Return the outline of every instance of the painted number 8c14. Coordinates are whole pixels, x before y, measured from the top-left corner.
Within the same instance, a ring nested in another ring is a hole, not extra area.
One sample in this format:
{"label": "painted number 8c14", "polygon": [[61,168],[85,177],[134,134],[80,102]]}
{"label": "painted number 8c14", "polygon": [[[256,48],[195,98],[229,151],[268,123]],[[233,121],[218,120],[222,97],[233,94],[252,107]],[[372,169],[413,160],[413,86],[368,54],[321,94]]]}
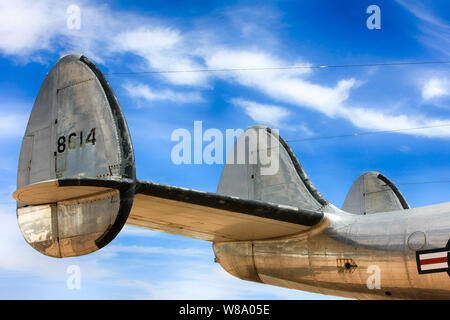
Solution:
{"label": "painted number 8c14", "polygon": [[60,136],[57,140],[57,149],[58,153],[62,153],[66,150],[66,146],[69,150],[73,150],[79,147],[80,149],[84,145],[90,144],[95,145],[96,141],[95,134],[95,128],[92,128],[87,136],[85,140],[84,141],[84,136],[83,131],[81,131],[77,133],[74,132],[69,134],[66,139],[66,136]]}

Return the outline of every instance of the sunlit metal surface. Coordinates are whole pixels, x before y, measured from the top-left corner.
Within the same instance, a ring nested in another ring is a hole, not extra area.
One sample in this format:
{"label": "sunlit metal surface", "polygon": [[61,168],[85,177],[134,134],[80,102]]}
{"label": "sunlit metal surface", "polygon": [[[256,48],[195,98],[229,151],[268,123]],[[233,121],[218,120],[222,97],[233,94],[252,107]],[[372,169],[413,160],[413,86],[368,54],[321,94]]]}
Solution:
{"label": "sunlit metal surface", "polygon": [[366,172],[355,181],[345,199],[342,209],[347,212],[357,214],[369,214],[407,209],[409,209],[409,205],[404,197],[395,185],[388,179],[378,172]]}
{"label": "sunlit metal surface", "polygon": [[[218,260],[227,271],[240,278],[288,288],[361,299],[385,298],[408,299],[450,299],[449,273],[443,272],[424,275],[419,274],[416,259],[416,247],[411,248],[410,236],[419,234],[419,249],[432,249],[445,247],[450,235],[450,203],[426,207],[364,216],[353,215],[344,212],[324,214],[329,225],[317,226],[309,232],[300,236],[281,240],[223,243],[214,243],[214,249]],[[377,266],[380,271],[380,288],[369,289],[367,282],[371,275],[368,271],[370,266]],[[353,261],[346,266],[339,268],[342,261]],[[250,280],[247,270],[256,270]],[[251,252],[252,258],[246,256],[241,252]]]}
{"label": "sunlit metal surface", "polygon": [[[262,177],[258,175],[260,164],[234,164],[229,155],[220,180],[218,192],[237,196],[242,193],[249,198],[302,207],[312,207],[325,213],[321,223],[296,236],[268,240],[241,242],[215,242],[213,246],[217,261],[231,274],[242,279],[295,289],[360,299],[368,298],[431,299],[450,298],[450,276],[445,272],[423,275],[418,274],[416,251],[445,247],[450,235],[450,203],[422,208],[409,209],[408,203],[396,186],[386,177],[376,172],[365,173],[356,180],[348,194],[343,207],[346,211],[339,210],[322,197],[306,176],[296,156],[280,137],[270,147],[280,149],[280,167],[276,175]],[[366,284],[372,275],[372,270],[379,270],[379,288]],[[260,152],[259,140],[248,149],[255,153]],[[274,136],[270,129],[259,133]],[[236,143],[231,154],[238,152]],[[246,138],[244,133],[239,139]]]}
{"label": "sunlit metal surface", "polygon": [[[77,256],[97,250],[113,239],[125,222],[132,205],[135,181],[134,157],[131,142],[124,118],[112,91],[104,78],[95,66],[83,56],[73,54],[61,58],[48,74],[40,90],[31,114],[21,148],[18,172],[17,190],[13,195],[18,202],[17,214],[19,225],[28,243],[44,254],[56,257]],[[108,187],[110,183],[120,184],[120,189]]]}
{"label": "sunlit metal surface", "polygon": [[282,236],[297,234],[308,230],[322,220],[323,212],[311,211],[272,203],[243,199],[206,192],[141,181],[137,181],[136,194],[132,209],[127,224],[136,226],[209,241],[253,240],[258,239],[278,238]]}
{"label": "sunlit metal surface", "polygon": [[[282,138],[265,126],[259,126],[249,127],[238,139],[228,157],[220,178],[217,193],[240,197],[241,198],[265,201],[294,206],[310,210],[318,210],[326,201],[311,184],[306,174],[290,148],[284,142]],[[272,174],[264,174],[264,169],[271,166],[262,164],[261,157],[268,157],[267,162],[278,169]],[[245,162],[238,163],[240,154],[244,154]],[[266,145],[261,145],[262,140],[267,140]],[[312,188],[316,193],[312,194]]]}

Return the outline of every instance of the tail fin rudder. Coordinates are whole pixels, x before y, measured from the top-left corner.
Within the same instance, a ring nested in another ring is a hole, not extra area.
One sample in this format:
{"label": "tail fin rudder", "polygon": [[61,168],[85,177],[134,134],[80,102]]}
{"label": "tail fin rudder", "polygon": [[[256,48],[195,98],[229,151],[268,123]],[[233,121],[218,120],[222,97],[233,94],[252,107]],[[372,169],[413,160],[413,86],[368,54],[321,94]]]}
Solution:
{"label": "tail fin rudder", "polygon": [[228,156],[219,183],[217,193],[234,196],[246,199],[259,200],[311,210],[317,210],[329,203],[318,191],[311,182],[294,153],[284,140],[273,130],[265,126],[258,125],[248,128],[238,139]]}
{"label": "tail fin rudder", "polygon": [[350,213],[364,215],[382,212],[386,212],[409,209],[410,207],[408,203],[398,188],[385,176],[377,172],[366,172],[355,181],[346,197],[342,209],[343,210]]}
{"label": "tail fin rudder", "polygon": [[46,255],[56,257],[78,256],[95,251],[109,243],[121,230],[127,219],[133,203],[135,186],[135,165],[133,149],[127,125],[117,100],[110,86],[98,68],[84,56],[77,54],[70,54],[61,58],[48,74],[42,85],[31,113],[21,148],[18,170],[17,189],[13,196],[17,201],[17,219],[24,238],[33,248]]}

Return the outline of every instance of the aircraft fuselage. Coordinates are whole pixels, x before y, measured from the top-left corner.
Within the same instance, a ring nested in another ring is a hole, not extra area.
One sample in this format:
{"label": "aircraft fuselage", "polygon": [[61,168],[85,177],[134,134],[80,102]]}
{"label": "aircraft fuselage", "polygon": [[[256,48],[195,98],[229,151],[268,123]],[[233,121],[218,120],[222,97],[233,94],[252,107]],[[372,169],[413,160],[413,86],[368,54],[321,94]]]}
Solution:
{"label": "aircraft fuselage", "polygon": [[[242,279],[294,289],[361,299],[385,298],[412,299],[450,299],[450,277],[448,271],[448,256],[450,248],[446,246],[449,240],[450,228],[450,202],[441,204],[406,210],[366,215],[356,215],[347,213],[334,208],[334,213],[325,213],[324,220],[308,232],[280,239],[246,242],[215,243],[214,248],[218,262],[230,273]],[[447,270],[441,267],[446,264]],[[419,260],[424,257],[429,259]]]}

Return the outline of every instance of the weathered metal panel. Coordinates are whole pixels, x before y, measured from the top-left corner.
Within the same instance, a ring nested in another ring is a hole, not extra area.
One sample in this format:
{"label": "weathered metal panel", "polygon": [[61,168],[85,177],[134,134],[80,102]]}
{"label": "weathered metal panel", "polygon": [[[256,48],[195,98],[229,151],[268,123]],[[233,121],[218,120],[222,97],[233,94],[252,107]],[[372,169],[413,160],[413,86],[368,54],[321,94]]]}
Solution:
{"label": "weathered metal panel", "polygon": [[253,242],[227,242],[225,243],[214,243],[213,247],[216,258],[216,262],[220,263],[223,268],[232,275],[241,279],[256,282],[262,282],[258,275],[253,258]]}
{"label": "weathered metal panel", "polygon": [[[312,185],[295,156],[282,138],[265,126],[255,126],[249,128],[239,137],[229,155],[220,179],[217,193],[235,196],[245,199],[251,199],[293,206],[309,210],[317,210],[327,203]],[[245,154],[246,163],[238,162],[241,154]]]}
{"label": "weathered metal panel", "polygon": [[[45,254],[56,257],[75,256],[85,254],[99,249],[111,241],[117,234],[125,223],[131,208],[134,195],[135,179],[134,156],[128,129],[117,101],[105,78],[94,64],[81,55],[73,54],[62,57],[50,71],[45,79],[32,110],[20,153],[17,190],[13,195],[18,201],[18,221],[26,240],[35,248]],[[50,204],[52,209],[41,210],[39,205]],[[40,239],[46,233],[46,241]]]}
{"label": "weathered metal panel", "polygon": [[[439,205],[363,216],[346,213],[326,213],[323,222],[304,233],[283,239],[253,241],[251,255],[258,278],[264,283],[294,289],[360,299],[450,299],[449,275],[446,271],[419,275],[416,257],[417,250],[440,249],[445,252],[450,233],[450,223],[447,218],[450,214],[450,202]],[[246,274],[236,260],[218,259],[225,264],[224,268],[234,275],[241,277]],[[248,242],[241,242],[227,248],[229,257],[244,252]],[[411,235],[417,236],[418,231],[420,236],[416,238],[414,244],[418,247],[412,248]],[[373,277],[378,270],[378,288]],[[240,257],[240,261],[252,261],[249,257]],[[240,262],[250,268],[251,264]]]}
{"label": "weathered metal panel", "polygon": [[345,199],[342,209],[347,212],[364,215],[373,213],[394,211],[398,210],[409,209],[409,206],[403,196],[395,185],[388,179],[379,173],[377,172],[367,172],[362,175],[355,181]]}
{"label": "weathered metal panel", "polygon": [[141,181],[137,181],[136,195],[131,213],[127,223],[128,224],[211,241],[226,241],[264,239],[286,236],[303,232],[321,221],[324,213],[258,201],[242,199],[234,197]]}

